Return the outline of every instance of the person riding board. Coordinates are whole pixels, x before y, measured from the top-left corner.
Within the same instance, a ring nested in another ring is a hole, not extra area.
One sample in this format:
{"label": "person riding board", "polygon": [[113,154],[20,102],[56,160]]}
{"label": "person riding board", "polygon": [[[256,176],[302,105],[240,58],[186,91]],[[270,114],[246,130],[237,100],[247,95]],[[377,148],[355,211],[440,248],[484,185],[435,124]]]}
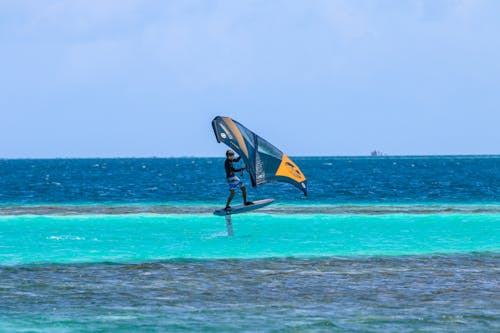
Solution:
{"label": "person riding board", "polygon": [[230,212],[231,208],[230,204],[235,194],[235,190],[238,186],[241,189],[243,197],[243,201],[245,206],[251,205],[254,203],[247,200],[246,188],[242,181],[235,175],[235,172],[239,172],[247,169],[244,167],[239,169],[235,169],[232,162],[238,162],[242,157],[235,158],[235,152],[230,149],[226,151],[225,169],[227,182],[228,182],[230,194],[227,200],[225,210]]}

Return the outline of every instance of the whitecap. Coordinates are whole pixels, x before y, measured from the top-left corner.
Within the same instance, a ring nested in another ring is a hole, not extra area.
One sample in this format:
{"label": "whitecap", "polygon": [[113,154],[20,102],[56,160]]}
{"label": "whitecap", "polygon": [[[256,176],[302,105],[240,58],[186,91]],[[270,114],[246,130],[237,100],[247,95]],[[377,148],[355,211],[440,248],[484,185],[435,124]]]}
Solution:
{"label": "whitecap", "polygon": [[85,237],[73,236],[48,236],[50,237],[46,237],[46,239],[53,240],[83,240],[87,239]]}

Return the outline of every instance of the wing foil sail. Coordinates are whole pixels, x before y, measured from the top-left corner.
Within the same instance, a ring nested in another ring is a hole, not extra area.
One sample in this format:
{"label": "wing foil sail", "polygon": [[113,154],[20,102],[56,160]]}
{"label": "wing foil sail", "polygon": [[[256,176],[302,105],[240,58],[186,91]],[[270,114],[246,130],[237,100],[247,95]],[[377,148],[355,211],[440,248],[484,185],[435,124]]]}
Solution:
{"label": "wing foil sail", "polygon": [[228,117],[217,116],[212,120],[212,125],[217,141],[222,142],[232,149],[241,156],[245,163],[251,179],[252,187],[271,182],[286,182],[291,184],[298,188],[307,196],[307,179],[295,162],[292,161],[287,155],[267,141],[254,133],[238,122]]}

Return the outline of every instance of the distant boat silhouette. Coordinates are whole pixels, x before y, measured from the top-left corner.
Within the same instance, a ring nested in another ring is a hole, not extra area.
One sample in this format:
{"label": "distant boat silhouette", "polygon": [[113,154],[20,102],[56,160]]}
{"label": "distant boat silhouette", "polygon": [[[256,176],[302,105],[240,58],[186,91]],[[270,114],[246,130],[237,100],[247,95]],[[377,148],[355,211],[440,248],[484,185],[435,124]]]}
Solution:
{"label": "distant boat silhouette", "polygon": [[373,150],[370,155],[373,157],[381,156],[385,156],[384,155],[381,151],[375,150]]}

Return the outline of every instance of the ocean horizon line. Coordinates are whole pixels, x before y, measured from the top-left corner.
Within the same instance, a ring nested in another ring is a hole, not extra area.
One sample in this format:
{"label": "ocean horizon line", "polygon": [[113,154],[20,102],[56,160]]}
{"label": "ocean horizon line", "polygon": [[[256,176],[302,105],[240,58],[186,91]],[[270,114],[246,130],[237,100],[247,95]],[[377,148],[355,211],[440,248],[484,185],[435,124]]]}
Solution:
{"label": "ocean horizon line", "polygon": [[[366,155],[289,155],[290,157],[295,158],[359,158],[381,159],[386,158],[425,158],[430,157],[443,158],[451,157],[466,158],[471,157],[494,158],[500,158],[500,153],[493,153],[491,154],[418,154],[414,155],[410,154],[387,154],[374,156]],[[203,156],[193,155],[186,155],[184,156],[108,156],[95,156],[61,157],[0,157],[0,160],[88,160],[101,159],[99,160],[108,159],[187,159],[224,158],[222,155]]]}

